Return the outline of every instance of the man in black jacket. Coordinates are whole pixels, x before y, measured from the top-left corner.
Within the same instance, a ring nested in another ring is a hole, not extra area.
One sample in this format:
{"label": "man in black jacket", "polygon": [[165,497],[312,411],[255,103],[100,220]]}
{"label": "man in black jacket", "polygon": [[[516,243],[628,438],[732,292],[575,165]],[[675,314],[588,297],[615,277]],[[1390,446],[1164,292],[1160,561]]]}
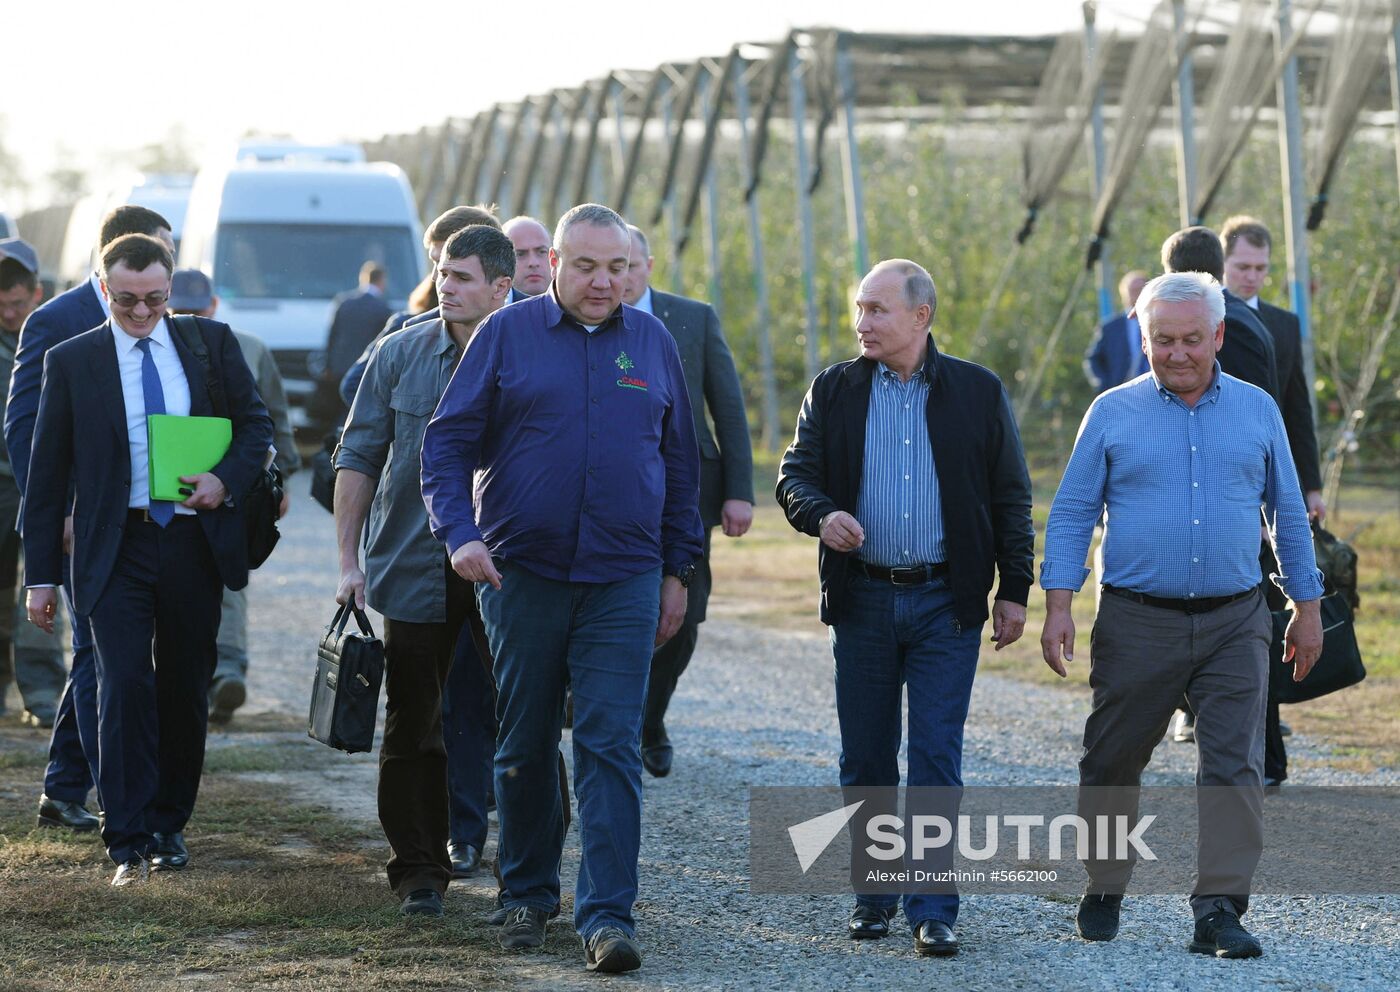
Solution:
{"label": "man in black jacket", "polygon": [[[997,650],[1014,642],[1022,633],[1033,562],[1031,489],[1019,435],[1004,387],[988,369],[939,353],[929,332],[937,303],[933,280],[919,264],[898,259],[879,263],[862,281],[856,300],[861,357],[827,368],[813,382],[802,407],[794,440],[782,459],[776,495],[795,529],[820,538],[821,620],[831,627],[841,742],[840,777],[843,788],[876,787],[854,818],[852,837],[873,815],[898,809],[901,686],[909,691],[909,787],[959,787],[963,730],[994,571],[1001,577],[991,617]],[[918,954],[941,955],[956,953],[957,888],[949,883],[901,893]],[[846,932],[854,939],[885,937],[901,891],[867,883],[863,851],[853,851],[852,876],[858,895]],[[942,871],[951,866],[951,843],[918,864],[921,870]],[[910,808],[928,803],[930,790],[911,797]]]}
{"label": "man in black jacket", "polygon": [[[1224,257],[1224,278],[1227,289],[1251,308],[1271,335],[1275,347],[1281,393],[1279,401],[1289,445],[1310,518],[1321,521],[1326,516],[1318,446],[1309,387],[1304,365],[1300,324],[1296,314],[1261,300],[1259,293],[1270,272],[1271,234],[1263,223],[1247,215],[1228,218],[1220,231]],[[1269,699],[1266,712],[1264,777],[1266,786],[1279,786],[1287,777],[1287,758],[1276,692],[1279,666],[1271,666]],[[1275,584],[1266,581],[1262,585],[1271,609],[1281,610],[1287,602]],[[1278,570],[1270,545],[1265,541],[1261,543],[1261,567],[1265,576]]]}

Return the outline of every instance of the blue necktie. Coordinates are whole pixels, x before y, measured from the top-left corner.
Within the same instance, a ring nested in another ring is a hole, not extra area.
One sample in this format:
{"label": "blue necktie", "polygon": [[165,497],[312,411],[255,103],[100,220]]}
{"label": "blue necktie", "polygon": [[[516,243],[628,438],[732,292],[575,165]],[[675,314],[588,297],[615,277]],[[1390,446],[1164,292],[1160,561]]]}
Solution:
{"label": "blue necktie", "polygon": [[[166,410],[160,377],[150,350],[151,343],[148,337],[138,340],[136,346],[142,353],[142,387],[145,410],[147,416],[165,414]],[[170,501],[149,499],[149,516],[163,529],[174,517],[174,503]],[[148,495],[151,481],[148,476]]]}

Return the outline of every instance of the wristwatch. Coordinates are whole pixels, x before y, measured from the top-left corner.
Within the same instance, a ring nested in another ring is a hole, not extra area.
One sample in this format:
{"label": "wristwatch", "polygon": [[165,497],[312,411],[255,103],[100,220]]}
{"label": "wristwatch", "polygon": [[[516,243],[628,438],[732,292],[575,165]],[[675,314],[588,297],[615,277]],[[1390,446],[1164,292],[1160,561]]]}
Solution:
{"label": "wristwatch", "polygon": [[667,566],[663,569],[663,573],[668,576],[672,576],[678,578],[684,588],[688,589],[696,574],[697,568],[693,560],[678,567]]}

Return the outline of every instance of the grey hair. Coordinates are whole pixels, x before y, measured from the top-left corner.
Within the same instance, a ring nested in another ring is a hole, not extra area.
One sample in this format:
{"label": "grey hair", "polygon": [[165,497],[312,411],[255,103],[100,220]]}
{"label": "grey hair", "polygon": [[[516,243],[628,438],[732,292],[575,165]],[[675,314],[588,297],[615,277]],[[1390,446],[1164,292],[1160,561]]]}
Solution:
{"label": "grey hair", "polygon": [[632,235],[625,221],[617,212],[606,206],[594,203],[585,203],[571,208],[561,217],[554,232],[553,245],[556,252],[561,250],[563,241],[569,229],[577,224],[586,223],[598,226],[615,226],[630,240]]}
{"label": "grey hair", "polygon": [[1148,328],[1151,305],[1156,302],[1190,302],[1203,301],[1206,305],[1206,315],[1211,329],[1218,327],[1225,315],[1225,302],[1220,285],[1213,276],[1202,272],[1177,272],[1159,276],[1147,282],[1136,301],[1135,311],[1145,334]]}
{"label": "grey hair", "polygon": [[937,308],[937,299],[936,288],[931,276],[924,267],[909,259],[897,258],[881,261],[871,271],[888,268],[896,268],[904,278],[903,290],[906,304],[912,311],[923,305],[928,305],[930,310],[929,323],[931,327]]}

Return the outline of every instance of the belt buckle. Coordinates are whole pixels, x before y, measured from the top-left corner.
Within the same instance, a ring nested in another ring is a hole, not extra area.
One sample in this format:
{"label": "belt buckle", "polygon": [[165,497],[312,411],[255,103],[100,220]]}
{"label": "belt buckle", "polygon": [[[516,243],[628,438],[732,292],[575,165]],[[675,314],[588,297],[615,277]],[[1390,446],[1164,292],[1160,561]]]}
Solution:
{"label": "belt buckle", "polygon": [[890,580],[893,585],[912,585],[919,584],[927,579],[926,568],[902,567],[890,568]]}

